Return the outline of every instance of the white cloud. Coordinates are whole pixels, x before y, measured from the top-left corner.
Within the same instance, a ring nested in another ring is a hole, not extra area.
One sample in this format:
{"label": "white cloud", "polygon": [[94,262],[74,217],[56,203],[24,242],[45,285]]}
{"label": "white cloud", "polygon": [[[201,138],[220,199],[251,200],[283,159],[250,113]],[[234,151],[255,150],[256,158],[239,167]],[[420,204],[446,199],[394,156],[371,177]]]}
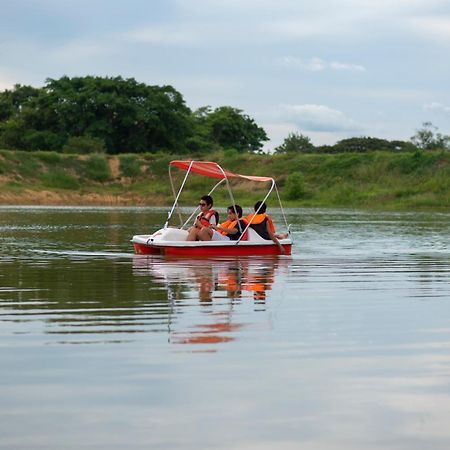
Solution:
{"label": "white cloud", "polygon": [[446,106],[440,103],[436,102],[432,102],[424,105],[424,110],[429,111],[441,112],[446,114],[450,114],[450,106]]}
{"label": "white cloud", "polygon": [[284,117],[288,120],[293,122],[301,129],[305,131],[329,132],[350,131],[362,131],[363,127],[355,121],[347,116],[342,112],[328,107],[324,105],[305,104],[303,105],[282,105],[281,109]]}
{"label": "white cloud", "polygon": [[409,21],[412,31],[418,33],[427,39],[432,39],[441,43],[448,44],[450,39],[450,17],[441,17],[431,16],[429,17],[420,17],[414,18]]}
{"label": "white cloud", "polygon": [[[359,40],[374,38],[377,34],[384,38],[388,32],[394,35],[409,33],[424,33],[447,40],[450,32],[448,13],[448,0],[376,0],[324,0],[318,2],[291,0],[229,0],[225,2],[221,0],[176,0],[176,9],[180,22],[185,26],[197,26],[207,33],[206,39],[216,40],[225,37],[230,41],[247,42],[256,38],[259,40],[295,42],[301,40],[306,41],[310,38],[329,38],[342,41],[350,36]],[[251,20],[251,33],[246,33]]]}
{"label": "white cloud", "polygon": [[[175,74],[171,77],[160,81],[160,84],[168,83],[174,85],[183,95],[190,108],[195,109],[202,106],[209,105],[214,108],[226,104],[232,105],[240,109],[242,107],[236,102],[235,93],[242,92],[245,88],[245,84],[237,77],[217,76],[209,78],[206,76],[191,76]],[[217,100],[218,96],[217,93],[220,93],[220,100]]]}
{"label": "white cloud", "polygon": [[270,138],[269,142],[265,143],[264,148],[265,152],[272,152],[274,149],[282,144],[289,134],[294,133],[300,133],[308,136],[314,145],[334,145],[337,141],[349,136],[346,132],[338,132],[334,131],[330,132],[324,131],[317,131],[305,130],[304,128],[300,128],[298,124],[294,123],[289,123],[263,123],[262,125]]}
{"label": "white cloud", "polygon": [[330,63],[330,67],[332,70],[336,70],[341,71],[339,70],[347,71],[351,71],[362,72],[366,70],[364,66],[358,64],[348,63],[343,63],[334,61]]}
{"label": "white cloud", "polygon": [[307,60],[298,57],[290,56],[285,56],[278,59],[276,64],[289,68],[293,68],[301,70],[314,72],[327,70],[342,71],[362,72],[366,70],[364,66],[357,64],[349,63],[345,63],[334,61],[329,62],[317,57],[314,57]]}
{"label": "white cloud", "polygon": [[297,57],[289,56],[285,56],[278,59],[276,63],[284,67],[297,69],[309,71],[320,71],[325,70],[326,66],[325,62],[319,58],[312,58],[307,61]]}
{"label": "white cloud", "polygon": [[270,137],[270,141],[264,144],[264,151],[271,151],[283,143],[284,139],[291,133],[298,132],[296,125],[291,123],[263,123],[262,125],[265,130]]}

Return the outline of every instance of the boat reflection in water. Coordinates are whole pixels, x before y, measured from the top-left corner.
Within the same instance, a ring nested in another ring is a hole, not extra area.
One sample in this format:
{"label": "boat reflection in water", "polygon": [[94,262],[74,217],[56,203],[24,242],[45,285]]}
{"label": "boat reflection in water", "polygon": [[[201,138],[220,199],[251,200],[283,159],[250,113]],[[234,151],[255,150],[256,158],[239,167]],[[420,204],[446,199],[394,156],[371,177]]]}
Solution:
{"label": "boat reflection in water", "polygon": [[[291,258],[267,257],[248,257],[220,259],[170,259],[157,257],[136,255],[133,260],[134,275],[150,276],[153,283],[161,283],[166,289],[171,312],[168,319],[169,341],[174,344],[204,345],[200,351],[216,351],[213,345],[233,341],[257,329],[272,327],[272,312],[281,296],[283,287],[291,262]],[[197,347],[191,351],[199,351]]]}

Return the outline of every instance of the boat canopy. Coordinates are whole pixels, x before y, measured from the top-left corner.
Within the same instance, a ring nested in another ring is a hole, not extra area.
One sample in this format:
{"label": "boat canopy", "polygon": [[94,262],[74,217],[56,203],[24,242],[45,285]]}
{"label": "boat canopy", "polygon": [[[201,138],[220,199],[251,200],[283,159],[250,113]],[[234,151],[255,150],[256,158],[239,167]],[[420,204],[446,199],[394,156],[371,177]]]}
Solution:
{"label": "boat canopy", "polygon": [[[166,229],[175,210],[177,208],[182,230],[187,225],[197,211],[198,206],[184,223],[178,203],[179,198],[190,173],[195,173],[220,180],[209,192],[210,196],[219,185],[225,182],[233,208],[236,204],[229,182],[229,178],[238,178],[258,182],[270,182],[271,185],[267,193],[262,201],[263,204],[274,189],[276,193],[286,227],[289,233],[289,228],[275,181],[272,177],[266,177],[245,175],[239,174],[223,169],[220,165],[215,162],[209,161],[181,160],[172,160],[169,165],[169,177],[172,189],[175,199],[174,203],[171,209],[168,213],[168,217],[163,229]],[[176,193],[171,174],[172,166],[187,171],[178,192]],[[250,222],[242,232],[241,237],[235,242],[238,244],[249,227]],[[239,230],[241,227],[240,222],[238,221]],[[255,212],[257,215],[260,209]]]}
{"label": "boat canopy", "polygon": [[269,177],[253,176],[239,174],[223,169],[220,165],[215,162],[205,161],[190,161],[175,160],[170,162],[170,166],[173,166],[183,170],[192,172],[216,179],[239,178],[245,179],[258,182],[274,182],[273,178]]}

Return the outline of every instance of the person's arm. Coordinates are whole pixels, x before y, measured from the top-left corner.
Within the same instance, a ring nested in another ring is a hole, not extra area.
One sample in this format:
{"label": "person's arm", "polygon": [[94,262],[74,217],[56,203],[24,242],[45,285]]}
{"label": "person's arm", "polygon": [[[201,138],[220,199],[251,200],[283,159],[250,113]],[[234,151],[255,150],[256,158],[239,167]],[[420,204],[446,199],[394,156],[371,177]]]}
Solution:
{"label": "person's arm", "polygon": [[221,225],[215,226],[217,225],[211,225],[211,229],[212,228],[217,231],[226,233],[227,234],[235,234],[239,231],[238,230],[237,228],[230,228],[222,227]]}
{"label": "person's arm", "polygon": [[200,223],[201,213],[197,215],[193,226],[196,228],[200,228],[200,230],[203,226],[201,222]]}
{"label": "person's arm", "polygon": [[271,239],[279,248],[281,254],[285,254],[285,252],[284,248],[279,241],[276,236],[275,233],[273,233],[269,225],[268,220],[266,224],[267,230],[267,231]]}

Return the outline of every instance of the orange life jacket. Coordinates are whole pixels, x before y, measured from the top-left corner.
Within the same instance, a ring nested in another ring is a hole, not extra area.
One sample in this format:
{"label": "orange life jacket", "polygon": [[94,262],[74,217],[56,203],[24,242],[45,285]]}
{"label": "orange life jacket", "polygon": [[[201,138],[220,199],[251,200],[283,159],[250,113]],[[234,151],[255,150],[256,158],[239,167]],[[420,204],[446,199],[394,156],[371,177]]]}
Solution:
{"label": "orange life jacket", "polygon": [[[219,225],[222,229],[223,228],[229,229],[234,228],[237,223],[237,220],[233,221],[229,219],[228,220]],[[218,232],[222,234],[225,235],[228,233],[225,231],[220,231]]]}
{"label": "orange life jacket", "polygon": [[206,213],[200,213],[197,217],[197,218],[204,227],[210,227],[210,220],[212,216],[216,216],[216,224],[218,223],[219,215],[217,211],[211,209]]}
{"label": "orange life jacket", "polygon": [[253,213],[248,216],[247,216],[246,220],[252,224],[250,225],[258,225],[262,223],[267,219],[267,222],[272,233],[275,233],[275,228],[272,220],[269,215],[265,214],[267,213],[258,214]]}
{"label": "orange life jacket", "polygon": [[[237,228],[239,231],[238,222],[238,220],[231,220],[229,219],[218,226],[222,228],[228,229],[229,230]],[[238,219],[245,223],[245,227],[247,224],[247,220],[243,218]],[[228,232],[224,231],[219,231],[220,233],[224,235],[228,235]],[[239,235],[240,232],[238,231],[237,235],[229,235],[231,236],[239,238],[240,234]],[[242,239],[246,240],[247,236],[247,231]],[[240,230],[244,232],[244,229]],[[242,223],[241,226],[242,228]]]}

